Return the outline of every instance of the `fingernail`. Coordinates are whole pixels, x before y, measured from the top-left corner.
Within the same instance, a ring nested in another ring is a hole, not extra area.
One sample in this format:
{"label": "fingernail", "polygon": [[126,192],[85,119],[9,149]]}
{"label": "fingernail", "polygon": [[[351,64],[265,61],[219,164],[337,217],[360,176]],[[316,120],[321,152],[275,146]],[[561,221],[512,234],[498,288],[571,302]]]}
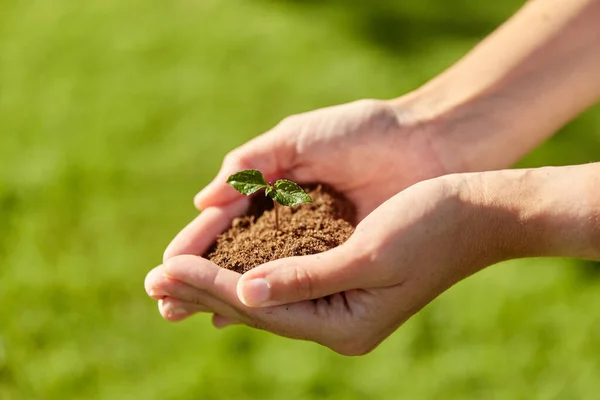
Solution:
{"label": "fingernail", "polygon": [[169,318],[170,317],[179,316],[184,315],[188,313],[188,311],[182,308],[174,308],[167,313]]}
{"label": "fingernail", "polygon": [[267,280],[260,278],[243,281],[237,291],[241,302],[248,306],[252,306],[257,307],[262,305],[270,298],[270,286]]}

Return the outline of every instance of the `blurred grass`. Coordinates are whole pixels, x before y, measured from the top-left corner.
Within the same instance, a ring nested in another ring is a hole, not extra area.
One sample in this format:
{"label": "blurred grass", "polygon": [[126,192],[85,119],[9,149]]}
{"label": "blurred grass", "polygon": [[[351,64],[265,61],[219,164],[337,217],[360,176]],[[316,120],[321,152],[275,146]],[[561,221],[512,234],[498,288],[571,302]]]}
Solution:
{"label": "blurred grass", "polygon": [[[375,352],[363,358],[344,358],[313,344],[291,341],[237,327],[217,332],[204,316],[175,325],[162,321],[143,289],[143,277],[160,259],[163,248],[180,227],[195,215],[190,199],[215,173],[225,152],[267,129],[288,114],[365,97],[390,98],[412,89],[444,69],[519,7],[518,0],[492,3],[471,0],[373,1],[144,1],[0,0],[0,305],[0,399],[416,399],[593,399],[600,389],[600,277],[597,264],[565,260],[523,260],[488,269],[453,288],[416,316]],[[600,110],[596,106],[523,161],[522,166],[589,162],[600,160]]]}

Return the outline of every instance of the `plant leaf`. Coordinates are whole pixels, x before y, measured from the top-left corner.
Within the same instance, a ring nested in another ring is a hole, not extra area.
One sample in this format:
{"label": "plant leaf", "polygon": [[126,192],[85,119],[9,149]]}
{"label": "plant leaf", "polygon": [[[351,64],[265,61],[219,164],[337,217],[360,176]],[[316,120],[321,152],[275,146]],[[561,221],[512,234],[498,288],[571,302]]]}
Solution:
{"label": "plant leaf", "polygon": [[276,191],[274,187],[269,185],[266,189],[265,191],[265,195],[269,197],[274,200],[275,200],[277,191]]}
{"label": "plant leaf", "polygon": [[259,190],[267,187],[267,183],[262,173],[257,170],[245,170],[232,175],[228,178],[227,183],[233,187],[240,192],[246,195],[250,195],[254,193]]}
{"label": "plant leaf", "polygon": [[275,195],[274,200],[275,200],[282,205],[287,206],[294,206],[299,204],[309,202],[313,202],[311,198],[300,186],[293,182],[288,180],[283,179],[278,181],[274,184],[275,190]]}

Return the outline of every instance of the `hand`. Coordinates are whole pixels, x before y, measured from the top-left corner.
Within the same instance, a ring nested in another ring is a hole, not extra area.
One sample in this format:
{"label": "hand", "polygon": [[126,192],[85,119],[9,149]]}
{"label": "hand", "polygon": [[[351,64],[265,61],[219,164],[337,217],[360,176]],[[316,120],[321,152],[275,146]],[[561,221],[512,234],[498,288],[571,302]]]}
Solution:
{"label": "hand", "polygon": [[147,291],[154,296],[169,296],[160,307],[166,319],[178,320],[199,312],[215,312],[214,324],[219,327],[234,323],[241,323],[289,337],[315,341],[345,355],[364,354],[372,349],[421,308],[454,283],[477,270],[498,260],[499,252],[494,249],[494,230],[468,202],[468,188],[461,175],[452,175],[419,183],[396,195],[375,210],[358,225],[356,231],[345,244],[327,252],[310,256],[281,259],[261,266],[241,276],[196,256],[176,256],[150,273],[146,282]]}
{"label": "hand", "polygon": [[[243,169],[259,169],[270,182],[284,176],[299,182],[320,182],[329,184],[342,193],[357,206],[357,221],[361,220],[390,196],[418,181],[446,173],[434,151],[432,129],[412,111],[411,95],[393,101],[363,100],[343,105],[323,109],[287,118],[270,131],[260,136],[228,154],[217,177],[195,197],[195,206],[204,211],[177,235],[165,251],[163,260],[182,254],[204,254],[216,237],[230,225],[233,218],[246,212],[250,199],[239,194],[225,183],[228,176]],[[163,309],[171,309],[182,301],[154,294]]]}
{"label": "hand", "polygon": [[362,100],[351,103],[322,109],[286,118],[273,129],[228,154],[216,179],[196,196],[195,205],[201,210],[211,206],[225,205],[240,199],[239,194],[225,183],[229,175],[244,169],[257,169],[264,173],[269,181],[284,177],[300,182],[317,182],[329,184],[345,195],[357,206],[360,220],[392,195],[416,182],[446,173],[432,149],[430,131],[411,110],[410,101],[396,101]]}
{"label": "hand", "polygon": [[195,197],[195,205],[204,212],[175,238],[165,252],[164,260],[179,254],[202,254],[214,237],[228,227],[233,217],[245,213],[249,200],[225,183],[229,175],[244,169],[258,169],[271,181],[284,177],[303,183],[317,182],[329,184],[344,195],[356,205],[358,222],[392,195],[418,181],[442,175],[447,172],[439,162],[432,145],[432,130],[411,111],[411,99],[391,101],[364,100],[288,117],[270,131],[234,150],[226,156],[220,171],[214,180]]}

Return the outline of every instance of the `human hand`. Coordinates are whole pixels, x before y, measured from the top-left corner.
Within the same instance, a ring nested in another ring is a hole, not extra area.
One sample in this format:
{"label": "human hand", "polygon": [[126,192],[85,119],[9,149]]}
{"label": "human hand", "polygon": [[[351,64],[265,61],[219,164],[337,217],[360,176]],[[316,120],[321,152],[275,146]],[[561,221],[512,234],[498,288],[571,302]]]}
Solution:
{"label": "human hand", "polygon": [[241,323],[289,337],[315,341],[345,355],[364,354],[372,349],[421,308],[454,283],[482,267],[497,261],[498,253],[491,245],[493,230],[476,218],[468,202],[462,175],[452,175],[419,183],[389,199],[358,224],[355,232],[345,244],[321,254],[283,259],[262,265],[242,276],[199,257],[187,255],[172,257],[148,275],[145,288],[154,298],[163,298],[160,311],[167,320],[179,320],[198,312],[215,312],[214,324],[219,327],[234,323]]}
{"label": "human hand", "polygon": [[431,146],[431,132],[412,111],[408,100],[403,103],[377,100],[362,100],[354,102],[287,117],[270,131],[234,150],[226,156],[220,171],[213,181],[195,197],[195,205],[201,210],[214,206],[221,206],[239,200],[240,195],[225,182],[231,174],[241,170],[254,169],[260,170],[269,181],[284,177],[300,182],[318,182],[330,185],[343,194],[358,207],[358,220],[360,220],[387,199],[401,190],[419,181],[446,174]]}
{"label": "human hand", "polygon": [[[229,226],[234,217],[244,214],[249,205],[249,198],[240,195],[225,183],[229,175],[244,169],[257,169],[264,173],[269,181],[284,177],[300,182],[317,182],[329,184],[355,204],[357,211],[357,223],[390,196],[418,181],[443,174],[447,171],[440,164],[434,151],[432,131],[428,125],[412,111],[412,101],[410,96],[392,101],[364,100],[314,111],[287,118],[270,131],[234,150],[226,156],[220,171],[214,180],[195,197],[195,205],[203,212],[180,232],[166,249],[163,257],[165,261],[174,256],[183,254],[202,255],[219,234]],[[156,295],[162,308],[172,308],[169,304],[177,304],[180,300]]]}
{"label": "human hand", "polygon": [[316,182],[328,184],[349,199],[357,207],[357,222],[394,194],[416,182],[447,173],[434,151],[432,129],[411,112],[411,101],[409,96],[403,101],[363,100],[343,105],[318,110],[286,118],[273,129],[229,153],[225,158],[221,169],[215,179],[195,197],[195,205],[204,212],[177,235],[165,251],[164,260],[179,254],[202,254],[215,237],[229,226],[233,218],[244,213],[249,204],[249,199],[241,195],[225,183],[227,179],[233,173],[246,169],[259,169],[270,182],[283,177],[299,182]]}

